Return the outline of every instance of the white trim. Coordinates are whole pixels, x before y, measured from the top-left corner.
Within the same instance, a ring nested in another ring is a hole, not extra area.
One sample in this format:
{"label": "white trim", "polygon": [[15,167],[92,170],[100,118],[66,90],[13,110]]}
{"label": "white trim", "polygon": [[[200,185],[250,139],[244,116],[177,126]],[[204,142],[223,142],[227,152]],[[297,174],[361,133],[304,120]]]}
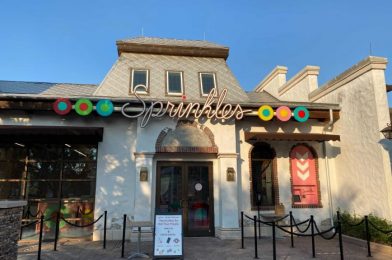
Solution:
{"label": "white trim", "polygon": [[[167,94],[169,95],[178,96],[182,96],[184,92],[183,79],[183,73],[182,71],[168,70],[166,72],[166,86]],[[181,91],[180,93],[174,92],[170,92],[169,89],[169,73],[180,73],[181,83]]]}
{"label": "white trim", "polygon": [[[213,72],[201,72],[199,73],[200,87],[201,95],[204,97],[208,96],[209,93],[204,93],[203,87],[202,74],[212,74],[213,76],[214,84],[214,88],[217,89],[216,78],[215,73]],[[217,96],[217,92],[216,90],[216,95],[214,96]]]}
{"label": "white trim", "polygon": [[[134,81],[133,83],[134,76],[134,72],[137,71],[145,71],[146,73],[146,82],[145,86],[146,91],[144,91],[138,90],[137,93],[144,94],[148,94],[149,90],[149,70],[147,69],[132,69],[131,74],[131,93],[135,93],[134,88]],[[143,84],[139,84],[137,85],[141,85]]]}

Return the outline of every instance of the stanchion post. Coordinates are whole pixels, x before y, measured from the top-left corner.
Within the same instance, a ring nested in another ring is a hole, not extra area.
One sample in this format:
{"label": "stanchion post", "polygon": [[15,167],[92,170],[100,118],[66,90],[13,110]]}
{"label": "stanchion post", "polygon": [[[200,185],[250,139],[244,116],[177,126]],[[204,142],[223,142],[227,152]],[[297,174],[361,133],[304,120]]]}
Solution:
{"label": "stanchion post", "polygon": [[366,256],[371,257],[372,255],[371,256],[370,240],[369,224],[368,216],[365,216],[365,227],[366,237],[367,243],[368,255]]}
{"label": "stanchion post", "polygon": [[103,245],[103,249],[106,249],[106,236],[107,220],[107,212],[105,209],[104,214],[104,234]]}
{"label": "stanchion post", "polygon": [[275,222],[272,222],[272,228],[273,244],[273,260],[276,260],[276,239],[275,226]]}
{"label": "stanchion post", "polygon": [[257,240],[257,218],[255,215],[253,219],[254,221],[254,241],[255,253],[255,257],[253,258],[258,259],[258,255]]}
{"label": "stanchion post", "polygon": [[291,243],[291,247],[294,248],[294,241],[293,236],[294,238],[293,233],[293,218],[292,211],[290,211],[290,229]]}
{"label": "stanchion post", "polygon": [[127,215],[125,214],[124,213],[123,222],[123,226],[122,241],[122,247],[121,256],[123,259],[124,255],[124,248],[125,240],[126,224],[126,219]]}
{"label": "stanchion post", "polygon": [[54,251],[57,251],[57,246],[59,231],[60,214],[60,211],[58,211],[56,215],[56,224],[55,231],[54,246]]}
{"label": "stanchion post", "polygon": [[245,216],[243,216],[244,214],[242,210],[241,213],[241,249],[244,249],[244,221],[243,217]]}
{"label": "stanchion post", "polygon": [[312,214],[310,217],[311,224],[310,222],[311,226],[311,230],[312,246],[312,257],[315,258],[315,242],[314,227],[314,218]]}
{"label": "stanchion post", "polygon": [[40,222],[40,229],[39,238],[38,253],[38,258],[37,256],[38,260],[42,259],[41,258],[41,250],[42,240],[42,236],[44,221],[44,217],[45,216],[41,215]]}
{"label": "stanchion post", "polygon": [[340,259],[343,260],[344,260],[343,248],[342,233],[342,225],[340,220],[339,211],[337,212],[338,224],[339,240],[340,255]]}

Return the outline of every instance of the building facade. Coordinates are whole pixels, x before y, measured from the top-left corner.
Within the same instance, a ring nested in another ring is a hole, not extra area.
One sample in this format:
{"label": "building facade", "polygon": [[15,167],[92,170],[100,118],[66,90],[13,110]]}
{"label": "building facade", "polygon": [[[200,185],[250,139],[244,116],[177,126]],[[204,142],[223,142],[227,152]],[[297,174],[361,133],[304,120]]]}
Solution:
{"label": "building facade", "polygon": [[[240,211],[253,216],[259,207],[264,218],[281,216],[291,211],[296,218],[305,219],[312,214],[324,225],[329,225],[337,208],[364,215],[371,213],[392,220],[392,181],[388,139],[384,140],[380,131],[390,122],[385,80],[386,58],[368,57],[321,87],[317,80],[319,67],[307,66],[290,79],[286,80],[287,67],[278,66],[250,92],[244,91],[227,65],[229,48],[205,41],[188,41],[140,37],[117,42],[118,58],[100,85],[64,84],[0,81],[0,159],[2,166],[0,172],[0,199],[27,199],[26,215],[51,214],[60,210],[64,217],[72,219],[78,223],[87,223],[104,212],[108,212],[108,239],[120,239],[123,214],[136,221],[152,221],[156,211],[170,212],[182,211],[184,218],[184,235],[189,236],[216,236],[222,238],[239,238]],[[94,240],[102,237],[102,225],[98,223],[94,228]]]}

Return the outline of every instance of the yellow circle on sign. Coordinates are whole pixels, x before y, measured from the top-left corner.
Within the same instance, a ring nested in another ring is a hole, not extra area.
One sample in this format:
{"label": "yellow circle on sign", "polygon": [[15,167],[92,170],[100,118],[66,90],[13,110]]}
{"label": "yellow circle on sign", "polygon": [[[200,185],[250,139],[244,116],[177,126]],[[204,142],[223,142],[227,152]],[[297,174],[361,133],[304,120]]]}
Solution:
{"label": "yellow circle on sign", "polygon": [[274,114],[274,112],[271,106],[267,105],[262,105],[258,110],[258,115],[261,120],[265,121],[269,121],[273,118]]}

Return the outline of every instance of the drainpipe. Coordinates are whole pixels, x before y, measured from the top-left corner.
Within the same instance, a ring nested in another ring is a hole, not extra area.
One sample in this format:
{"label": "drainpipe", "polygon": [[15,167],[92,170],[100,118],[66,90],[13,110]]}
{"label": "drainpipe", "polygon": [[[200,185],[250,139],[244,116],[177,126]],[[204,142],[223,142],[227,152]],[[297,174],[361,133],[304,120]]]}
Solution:
{"label": "drainpipe", "polygon": [[[330,217],[331,221],[331,226],[333,226],[333,216],[334,212],[333,205],[331,188],[330,171],[329,166],[328,157],[326,153],[326,143],[324,140],[322,147],[323,147],[323,151],[326,171],[327,178],[327,185],[329,200]],[[330,129],[332,126],[334,121],[333,117],[333,113],[332,109],[329,109],[329,121],[323,131],[325,134],[325,129]]]}

